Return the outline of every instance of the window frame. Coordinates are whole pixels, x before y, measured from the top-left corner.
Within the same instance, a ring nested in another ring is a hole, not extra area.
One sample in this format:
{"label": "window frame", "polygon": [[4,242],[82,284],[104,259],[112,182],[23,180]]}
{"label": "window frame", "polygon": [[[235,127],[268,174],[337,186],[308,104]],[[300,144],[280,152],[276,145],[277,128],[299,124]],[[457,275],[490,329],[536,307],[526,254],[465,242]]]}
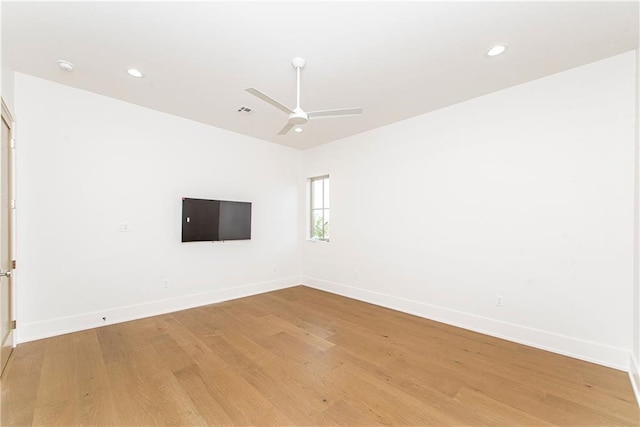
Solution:
{"label": "window frame", "polygon": [[[314,222],[314,211],[322,211],[322,222],[324,223],[325,211],[330,211],[330,203],[325,206],[325,185],[330,185],[330,180],[328,183],[324,181],[330,179],[330,175],[328,174],[321,175],[307,178],[309,191],[308,208],[309,213],[308,220],[308,228],[307,239],[311,241],[316,241],[329,242],[330,236],[325,238],[317,238],[314,234],[315,225]],[[321,208],[314,208],[314,201],[317,197],[314,190],[314,183],[318,181],[322,181]],[[323,227],[323,237],[325,233],[324,226]]]}

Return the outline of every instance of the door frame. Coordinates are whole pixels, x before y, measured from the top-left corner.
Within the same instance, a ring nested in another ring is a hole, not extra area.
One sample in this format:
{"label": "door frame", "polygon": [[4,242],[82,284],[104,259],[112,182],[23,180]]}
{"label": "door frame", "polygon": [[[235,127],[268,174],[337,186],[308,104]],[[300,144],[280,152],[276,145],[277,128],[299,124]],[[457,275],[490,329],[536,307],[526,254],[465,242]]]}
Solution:
{"label": "door frame", "polygon": [[[16,180],[16,172],[15,168],[16,164],[15,141],[16,130],[14,117],[11,111],[5,102],[4,98],[0,97],[1,111],[1,117],[9,125],[9,137],[10,155],[8,160],[9,164],[10,184],[10,195],[11,205],[10,222],[9,226],[10,230],[10,240],[9,244],[11,256],[11,259],[15,265],[16,255],[16,212],[15,208]],[[16,321],[16,284],[15,267],[12,266],[11,270],[12,272],[9,304],[10,304],[11,320]],[[9,338],[11,342],[11,347],[15,349],[17,342],[17,330],[15,327]]]}

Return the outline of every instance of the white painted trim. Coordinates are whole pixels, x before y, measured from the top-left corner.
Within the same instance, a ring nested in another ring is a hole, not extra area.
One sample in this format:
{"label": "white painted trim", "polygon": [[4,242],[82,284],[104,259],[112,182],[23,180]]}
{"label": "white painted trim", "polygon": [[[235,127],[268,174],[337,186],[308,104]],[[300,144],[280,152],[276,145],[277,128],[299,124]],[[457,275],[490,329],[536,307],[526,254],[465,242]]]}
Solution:
{"label": "white painted trim", "polygon": [[[22,343],[64,334],[143,318],[182,310],[249,296],[299,285],[301,281],[301,277],[291,277],[265,282],[257,283],[184,296],[121,307],[106,310],[59,318],[38,322],[19,324],[17,330],[18,342]],[[101,317],[106,317],[108,321],[103,321]]]}
{"label": "white painted trim", "polygon": [[307,286],[414,315],[503,339],[617,369],[627,371],[628,369],[630,350],[588,341],[533,328],[492,319],[443,307],[337,283],[309,277],[303,277],[302,283]]}
{"label": "white painted trim", "polygon": [[[0,96],[1,117],[9,124],[10,151],[9,166],[11,176],[10,179],[11,186],[10,190],[11,208],[13,211],[10,215],[10,252],[12,260],[16,260],[17,248],[17,221],[16,198],[16,185],[17,179],[16,164],[16,130],[17,128],[14,116],[3,98]],[[16,269],[12,269],[11,286],[11,300],[9,300],[11,316],[10,320],[15,321],[17,318],[16,284],[17,286]],[[15,329],[11,334],[11,344],[14,349],[18,345],[17,332]]]}
{"label": "white painted trim", "polygon": [[630,364],[629,375],[632,387],[638,405],[640,408],[640,365],[633,355],[631,355],[630,360]]}

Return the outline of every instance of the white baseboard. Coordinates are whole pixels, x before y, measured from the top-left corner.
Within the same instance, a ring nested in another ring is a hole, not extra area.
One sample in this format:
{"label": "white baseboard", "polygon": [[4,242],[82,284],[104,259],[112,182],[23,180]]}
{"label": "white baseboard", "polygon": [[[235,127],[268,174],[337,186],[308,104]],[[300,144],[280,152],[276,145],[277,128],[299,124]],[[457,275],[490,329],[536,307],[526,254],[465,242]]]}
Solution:
{"label": "white baseboard", "polygon": [[632,387],[639,407],[640,407],[640,366],[637,361],[635,357],[631,354],[630,361],[630,366],[629,375]]}
{"label": "white baseboard", "polygon": [[303,276],[302,283],[307,286],[414,315],[443,323],[545,350],[625,371],[629,371],[629,350],[588,341],[524,326],[501,321],[421,302],[319,279]]}
{"label": "white baseboard", "polygon": [[[301,284],[301,277],[292,277],[271,281],[215,290],[213,291],[160,300],[139,304],[114,308],[97,312],[93,312],[32,323],[19,324],[17,329],[18,343],[22,343],[59,335],[138,319],[177,311],[258,294],[286,288]],[[106,321],[102,321],[102,317],[106,317]]]}

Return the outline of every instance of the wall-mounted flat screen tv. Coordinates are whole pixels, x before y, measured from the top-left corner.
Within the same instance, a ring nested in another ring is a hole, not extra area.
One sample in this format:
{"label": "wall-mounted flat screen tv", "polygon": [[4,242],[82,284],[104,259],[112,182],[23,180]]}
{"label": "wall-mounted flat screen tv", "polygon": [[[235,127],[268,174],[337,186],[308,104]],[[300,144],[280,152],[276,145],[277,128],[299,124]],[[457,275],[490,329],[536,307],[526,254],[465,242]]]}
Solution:
{"label": "wall-mounted flat screen tv", "polygon": [[246,240],[251,239],[251,216],[252,204],[248,202],[183,198],[182,203],[182,242],[205,241]]}

